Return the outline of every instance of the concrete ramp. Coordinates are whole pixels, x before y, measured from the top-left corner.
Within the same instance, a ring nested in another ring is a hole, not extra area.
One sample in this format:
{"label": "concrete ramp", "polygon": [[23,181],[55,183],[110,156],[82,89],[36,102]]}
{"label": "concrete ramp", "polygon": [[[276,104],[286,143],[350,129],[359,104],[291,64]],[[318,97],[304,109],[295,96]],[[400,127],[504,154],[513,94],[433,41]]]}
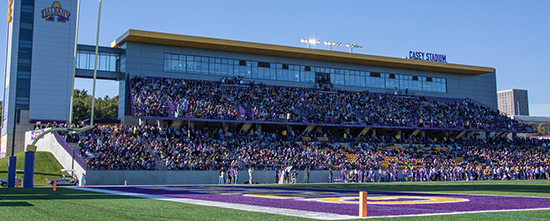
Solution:
{"label": "concrete ramp", "polygon": [[[75,174],[79,180],[81,185],[85,185],[86,166],[86,162],[81,158],[76,149],[73,149],[57,132],[53,132],[48,134],[43,137],[36,143],[37,151],[46,151],[52,153],[57,160],[63,167],[65,169],[73,169],[76,171]],[[27,131],[25,134],[25,144],[30,144],[36,136],[49,129],[47,129],[43,129],[31,131]]]}

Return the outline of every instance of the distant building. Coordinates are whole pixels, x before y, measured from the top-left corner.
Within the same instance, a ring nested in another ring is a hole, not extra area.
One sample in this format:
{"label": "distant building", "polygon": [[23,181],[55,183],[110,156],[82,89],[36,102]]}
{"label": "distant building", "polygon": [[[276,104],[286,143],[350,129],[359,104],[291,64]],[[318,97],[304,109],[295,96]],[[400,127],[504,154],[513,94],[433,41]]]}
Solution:
{"label": "distant building", "polygon": [[498,110],[503,113],[509,116],[519,115],[524,116],[529,116],[528,91],[519,89],[510,89],[497,92],[498,98]]}

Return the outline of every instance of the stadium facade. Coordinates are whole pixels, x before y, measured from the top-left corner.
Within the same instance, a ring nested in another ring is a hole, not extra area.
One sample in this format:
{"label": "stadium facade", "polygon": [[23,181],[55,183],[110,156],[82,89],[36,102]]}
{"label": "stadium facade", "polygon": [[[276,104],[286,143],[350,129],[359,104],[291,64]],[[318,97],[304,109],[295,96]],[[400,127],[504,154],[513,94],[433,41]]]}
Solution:
{"label": "stadium facade", "polygon": [[[247,81],[272,85],[303,87],[331,86],[342,90],[408,94],[446,99],[468,99],[492,109],[497,110],[496,72],[494,68],[429,61],[418,56],[410,59],[379,56],[247,42],[135,30],[129,30],[113,42],[110,47],[99,47],[98,78],[119,81],[119,119],[125,124],[134,124],[138,122],[133,117],[128,85],[132,76],[140,76],[195,79],[217,81],[226,76],[240,76]],[[6,156],[11,150],[15,109],[22,109],[21,123],[17,128],[15,153],[24,150],[23,132],[33,128],[36,122],[68,121],[72,81],[77,2],[68,0],[25,0],[11,2],[7,39],[4,99],[2,125],[2,142],[0,157]],[[77,45],[76,77],[89,78],[93,76],[95,47],[87,45]]]}

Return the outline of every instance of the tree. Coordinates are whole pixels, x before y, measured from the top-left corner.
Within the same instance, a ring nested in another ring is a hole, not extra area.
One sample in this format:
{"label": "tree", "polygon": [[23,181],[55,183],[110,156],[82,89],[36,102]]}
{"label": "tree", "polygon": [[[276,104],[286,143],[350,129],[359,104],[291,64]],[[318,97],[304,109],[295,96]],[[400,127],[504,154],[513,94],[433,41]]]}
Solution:
{"label": "tree", "polygon": [[[90,118],[90,112],[91,108],[92,96],[88,94],[88,91],[75,89],[74,92],[75,96],[73,100],[73,122],[77,124],[81,123],[82,121]],[[110,99],[108,95],[103,98],[98,98],[95,102],[95,106],[94,119],[117,119],[118,115],[118,95]]]}

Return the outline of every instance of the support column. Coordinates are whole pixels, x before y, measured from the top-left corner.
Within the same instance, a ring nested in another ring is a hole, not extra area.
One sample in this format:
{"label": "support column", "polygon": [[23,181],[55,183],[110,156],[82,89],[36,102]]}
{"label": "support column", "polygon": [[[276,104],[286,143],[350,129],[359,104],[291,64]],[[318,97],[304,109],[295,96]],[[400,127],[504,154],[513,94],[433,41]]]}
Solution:
{"label": "support column", "polygon": [[24,184],[23,188],[33,188],[34,180],[33,181],[34,175],[34,168],[35,156],[36,146],[29,145],[27,146],[27,150],[25,153],[24,175],[23,178]]}
{"label": "support column", "polygon": [[8,166],[8,186],[6,187],[13,188],[15,187],[16,177],[16,165],[17,157],[13,156],[11,156],[9,157]]}
{"label": "support column", "polygon": [[260,124],[256,124],[256,129],[260,135],[262,132],[262,125]]}

